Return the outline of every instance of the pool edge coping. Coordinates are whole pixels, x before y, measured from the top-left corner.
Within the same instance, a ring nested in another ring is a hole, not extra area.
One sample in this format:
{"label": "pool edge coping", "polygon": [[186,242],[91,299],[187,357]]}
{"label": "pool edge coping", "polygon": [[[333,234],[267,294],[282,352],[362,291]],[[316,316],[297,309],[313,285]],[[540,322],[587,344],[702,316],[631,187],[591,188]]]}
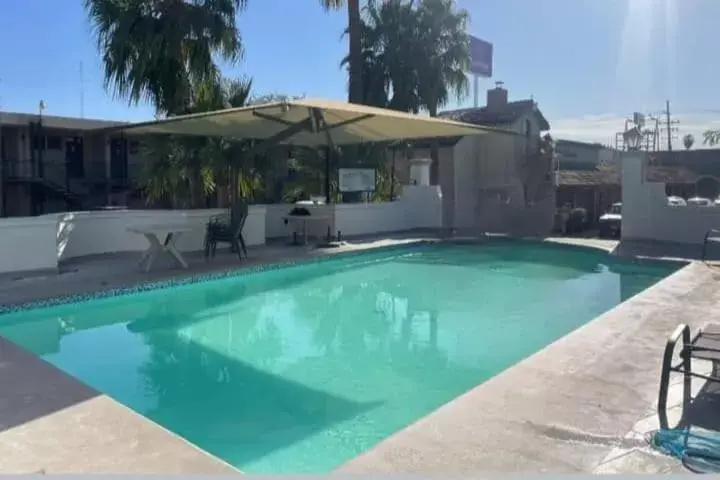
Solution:
{"label": "pool edge coping", "polygon": [[193,273],[163,279],[134,282],[115,287],[65,294],[43,298],[27,300],[0,305],[0,317],[15,312],[78,303],[83,301],[118,297],[124,295],[157,290],[170,287],[188,285],[221,279],[241,277],[255,273],[306,264],[314,264],[340,258],[346,258],[365,254],[414,248],[441,243],[462,244],[482,244],[496,242],[511,242],[544,245],[550,248],[560,248],[584,251],[596,251],[621,260],[639,264],[676,264],[679,270],[694,262],[675,259],[652,258],[639,256],[620,256],[609,250],[597,245],[558,241],[549,238],[515,237],[496,235],[484,235],[479,237],[452,237],[444,238],[432,237],[399,242],[391,245],[361,246],[337,252],[324,251],[304,257],[270,261],[250,266],[239,265],[234,267],[226,267],[217,271]]}
{"label": "pool edge coping", "polygon": [[175,286],[189,285],[228,278],[237,278],[261,272],[275,270],[300,265],[321,263],[329,260],[346,258],[374,252],[391,251],[440,243],[437,239],[418,239],[390,245],[384,245],[355,248],[337,252],[323,252],[305,257],[277,260],[249,266],[240,265],[236,267],[227,267],[220,270],[210,272],[194,273],[157,280],[150,280],[130,283],[125,285],[103,289],[65,294],[37,299],[33,299],[0,305],[0,317],[15,312],[72,304],[90,300],[110,298],[131,294],[158,290]]}

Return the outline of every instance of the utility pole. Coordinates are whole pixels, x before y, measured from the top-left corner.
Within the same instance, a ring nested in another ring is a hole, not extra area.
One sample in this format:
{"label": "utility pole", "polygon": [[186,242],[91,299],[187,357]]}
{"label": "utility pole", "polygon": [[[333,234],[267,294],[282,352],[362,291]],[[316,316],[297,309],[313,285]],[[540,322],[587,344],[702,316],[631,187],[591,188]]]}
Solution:
{"label": "utility pole", "polygon": [[79,64],[80,96],[80,114],[81,118],[84,118],[84,80],[83,63],[81,60]]}
{"label": "utility pole", "polygon": [[668,144],[668,151],[672,151],[672,145],[671,124],[670,103],[668,99],[666,102],[666,111],[665,109],[666,117],[667,138]]}
{"label": "utility pole", "polygon": [[665,118],[664,123],[667,139],[667,143],[668,151],[672,151],[672,142],[675,137],[678,130],[676,126],[680,122],[677,120],[673,120],[671,115],[670,104],[669,99],[666,103],[666,107],[663,113]]}
{"label": "utility pole", "polygon": [[653,151],[657,151],[659,147],[659,118],[654,116],[655,124],[654,138],[653,145]]}

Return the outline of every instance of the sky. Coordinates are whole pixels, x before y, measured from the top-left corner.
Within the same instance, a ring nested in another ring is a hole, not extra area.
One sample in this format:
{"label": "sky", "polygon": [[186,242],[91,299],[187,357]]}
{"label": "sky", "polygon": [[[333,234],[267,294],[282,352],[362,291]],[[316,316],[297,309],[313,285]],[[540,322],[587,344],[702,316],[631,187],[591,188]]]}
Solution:
{"label": "sky", "polygon": [[[711,48],[719,44],[720,0],[456,0],[457,7],[468,10],[471,20],[469,33],[494,44],[494,78],[480,80],[480,105],[484,104],[486,90],[502,80],[513,101],[532,97],[549,121],[553,137],[611,144],[632,112],[660,113],[669,99],[673,118],[679,120],[677,146],[683,134],[693,133],[699,146],[706,128],[720,128],[720,104],[716,97],[720,67]],[[45,114],[132,121],[152,119],[153,109],[146,105],[132,106],[104,88],[102,64],[81,0],[0,0],[0,111],[36,112],[41,99],[46,103]],[[248,0],[248,8],[237,18],[246,53],[240,64],[223,68],[226,75],[253,77],[254,94],[272,93],[336,99],[347,98],[347,78],[339,63],[347,51],[347,39],[343,34],[347,19],[345,12],[324,12],[318,0]],[[445,107],[473,106],[472,88],[466,100]]]}

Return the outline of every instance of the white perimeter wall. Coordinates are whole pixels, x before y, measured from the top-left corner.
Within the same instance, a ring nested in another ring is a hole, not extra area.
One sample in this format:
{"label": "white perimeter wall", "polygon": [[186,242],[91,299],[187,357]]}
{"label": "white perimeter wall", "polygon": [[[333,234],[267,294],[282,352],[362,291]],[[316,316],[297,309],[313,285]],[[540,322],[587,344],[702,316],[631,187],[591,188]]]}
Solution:
{"label": "white perimeter wall", "polygon": [[710,228],[720,229],[720,206],[711,207],[687,206],[668,206],[664,183],[645,182],[645,166],[648,158],[643,154],[624,154],[622,161],[622,198],[623,202],[622,219],[622,240],[653,241],[692,244],[702,244],[704,236]]}
{"label": "white perimeter wall", "polygon": [[[205,228],[210,216],[225,212],[217,209],[205,210],[134,210],[103,212],[74,212],[56,215],[58,219],[57,234],[57,255],[60,260],[64,260],[88,255],[130,251],[144,251],[149,245],[144,236],[128,231],[129,227],[139,227],[160,224],[185,224],[191,227],[192,231],[183,233],[176,243],[179,250],[186,252],[199,251],[203,249]],[[250,206],[243,234],[247,246],[265,244],[265,206]]]}
{"label": "white perimeter wall", "polygon": [[0,219],[0,273],[20,271],[53,269],[57,269],[57,244],[56,240],[57,230],[57,216],[42,216],[40,217],[24,217]]}
{"label": "white perimeter wall", "polygon": [[[213,209],[209,210],[139,210],[76,212],[29,217],[0,219],[0,273],[56,269],[59,261],[91,255],[120,252],[143,251],[149,246],[144,236],[127,231],[131,227],[169,223],[191,225],[192,231],[179,237],[177,245],[182,252],[202,251],[205,227],[210,216],[224,211]],[[442,228],[442,197],[439,186],[406,186],[399,201],[388,203],[358,204],[344,204],[310,207],[311,214],[326,217],[326,222],[316,222],[312,234],[325,235],[329,224],[333,233],[342,232],[342,237],[425,228]],[[247,246],[264,245],[267,238],[290,236],[294,227],[285,224],[283,217],[292,209],[293,205],[253,205],[250,209],[243,233]]]}

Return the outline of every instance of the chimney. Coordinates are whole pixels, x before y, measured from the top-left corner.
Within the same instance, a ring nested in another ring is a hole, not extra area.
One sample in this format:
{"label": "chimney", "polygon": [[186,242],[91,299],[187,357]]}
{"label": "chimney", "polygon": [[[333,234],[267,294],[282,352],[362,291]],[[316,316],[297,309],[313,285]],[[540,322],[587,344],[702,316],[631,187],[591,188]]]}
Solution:
{"label": "chimney", "polygon": [[494,89],[488,90],[487,95],[487,108],[490,110],[495,110],[500,109],[505,106],[508,102],[508,91],[502,87],[504,82],[498,81]]}

